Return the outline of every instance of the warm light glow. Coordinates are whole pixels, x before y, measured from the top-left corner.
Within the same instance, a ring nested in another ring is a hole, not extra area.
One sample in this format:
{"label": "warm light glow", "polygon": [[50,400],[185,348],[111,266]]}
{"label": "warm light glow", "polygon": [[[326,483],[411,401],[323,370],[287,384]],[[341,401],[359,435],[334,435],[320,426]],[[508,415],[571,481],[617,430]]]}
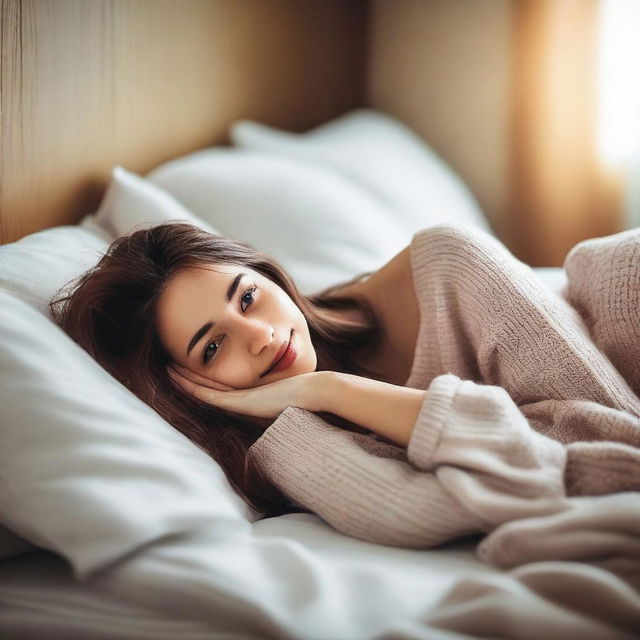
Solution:
{"label": "warm light glow", "polygon": [[600,25],[598,81],[599,85],[598,114],[598,136],[600,153],[603,161],[610,166],[618,166],[631,160],[640,152],[640,0],[602,0]]}

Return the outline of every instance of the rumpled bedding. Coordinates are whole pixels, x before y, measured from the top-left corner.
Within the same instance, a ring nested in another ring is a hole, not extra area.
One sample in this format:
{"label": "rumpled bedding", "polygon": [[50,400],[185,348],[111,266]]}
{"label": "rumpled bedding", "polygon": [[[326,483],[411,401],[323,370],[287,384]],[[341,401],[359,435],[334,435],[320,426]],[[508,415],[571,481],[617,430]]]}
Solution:
{"label": "rumpled bedding", "polygon": [[[593,401],[593,395],[575,398],[569,408],[561,396],[527,403],[521,409],[534,429],[567,445],[566,486],[568,497],[561,510],[543,516],[515,519],[500,526],[483,539],[478,548],[478,555],[492,564],[513,569],[507,574],[519,587],[494,576],[460,582],[441,603],[431,622],[456,631],[503,637],[568,637],[597,638],[640,637],[640,400],[640,228],[606,237],[588,240],[575,246],[563,264],[569,281],[564,294],[569,330],[577,329],[583,336],[575,336],[576,350],[585,356],[586,373],[582,378],[567,379],[567,387],[588,388],[595,378],[610,383],[600,390],[602,405]],[[545,359],[562,372],[563,354],[557,345],[550,344]],[[544,381],[545,370],[538,365],[528,371]],[[591,340],[604,358],[589,358]]]}

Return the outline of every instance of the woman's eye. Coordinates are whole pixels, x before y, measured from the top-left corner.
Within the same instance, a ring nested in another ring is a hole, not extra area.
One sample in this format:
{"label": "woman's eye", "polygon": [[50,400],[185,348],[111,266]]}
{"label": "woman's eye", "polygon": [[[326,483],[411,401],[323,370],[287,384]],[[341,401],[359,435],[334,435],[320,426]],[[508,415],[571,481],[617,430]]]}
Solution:
{"label": "woman's eye", "polygon": [[203,352],[203,363],[206,364],[211,358],[215,356],[219,348],[218,343],[216,342],[209,342],[206,346]]}
{"label": "woman's eye", "polygon": [[249,296],[249,302],[247,303],[247,307],[251,304],[253,303],[254,299],[253,292],[255,292],[257,288],[258,287],[253,287],[245,292],[242,297],[241,300],[241,307],[243,312],[247,309],[243,306],[243,302],[245,302],[246,297]]}

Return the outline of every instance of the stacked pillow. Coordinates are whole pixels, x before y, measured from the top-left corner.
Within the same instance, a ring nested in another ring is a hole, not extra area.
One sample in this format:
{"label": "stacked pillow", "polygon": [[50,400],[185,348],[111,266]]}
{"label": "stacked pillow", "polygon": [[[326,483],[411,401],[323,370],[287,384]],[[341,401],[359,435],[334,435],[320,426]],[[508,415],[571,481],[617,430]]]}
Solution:
{"label": "stacked pillow", "polygon": [[220,233],[216,229],[202,219],[195,216],[186,207],[164,190],[156,187],[147,180],[127,171],[118,165],[112,172],[112,179],[100,205],[94,216],[85,218],[83,224],[92,225],[91,230],[97,230],[112,240],[135,230],[171,221],[184,222],[198,226],[211,233]]}
{"label": "stacked pillow", "polygon": [[352,183],[371,193],[395,215],[393,219],[401,229],[414,232],[425,227],[447,222],[469,224],[491,232],[487,219],[470,191],[457,174],[411,129],[396,119],[382,112],[369,109],[357,109],[303,134],[294,134],[278,130],[253,121],[239,121],[231,127],[230,138],[237,147],[249,150],[268,152],[330,170],[347,178]]}
{"label": "stacked pillow", "polygon": [[199,218],[215,226],[222,234],[245,242],[276,259],[292,277],[303,293],[310,294],[337,282],[345,281],[362,272],[374,271],[406,246],[411,238],[411,228],[399,223],[373,194],[354,185],[345,177],[317,166],[264,152],[218,148],[195,153],[162,165],[147,176],[148,180],[168,192]]}

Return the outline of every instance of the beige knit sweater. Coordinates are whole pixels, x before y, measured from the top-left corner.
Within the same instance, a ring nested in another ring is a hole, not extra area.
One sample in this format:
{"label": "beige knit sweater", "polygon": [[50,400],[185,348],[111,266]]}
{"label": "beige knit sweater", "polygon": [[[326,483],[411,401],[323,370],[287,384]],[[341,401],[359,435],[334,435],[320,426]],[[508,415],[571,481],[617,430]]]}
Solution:
{"label": "beige knit sweater", "polygon": [[411,241],[412,270],[421,318],[412,371],[404,386],[428,390],[406,450],[370,435],[357,434],[335,427],[309,411],[289,406],[250,449],[271,480],[296,504],[317,514],[341,532],[367,541],[423,549],[471,533],[488,532],[511,520],[559,513],[567,508],[568,496],[603,494],[640,489],[640,373],[638,366],[640,351],[640,230],[583,243],[574,248],[564,263],[569,282],[564,298],[549,292],[529,267],[517,260],[498,241],[483,232],[464,227],[443,225],[416,232]]}

